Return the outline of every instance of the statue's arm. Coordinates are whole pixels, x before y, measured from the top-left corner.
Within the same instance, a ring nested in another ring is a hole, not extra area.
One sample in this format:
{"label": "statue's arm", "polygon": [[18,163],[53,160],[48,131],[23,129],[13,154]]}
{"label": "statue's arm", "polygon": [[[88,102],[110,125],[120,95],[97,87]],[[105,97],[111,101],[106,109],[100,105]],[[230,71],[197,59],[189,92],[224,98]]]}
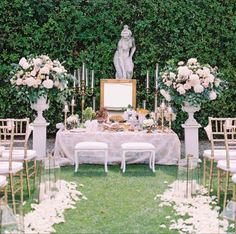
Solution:
{"label": "statue's arm", "polygon": [[132,38],[132,47],[130,52],[130,56],[132,59],[133,54],[134,54],[136,49],[135,42],[134,38]]}

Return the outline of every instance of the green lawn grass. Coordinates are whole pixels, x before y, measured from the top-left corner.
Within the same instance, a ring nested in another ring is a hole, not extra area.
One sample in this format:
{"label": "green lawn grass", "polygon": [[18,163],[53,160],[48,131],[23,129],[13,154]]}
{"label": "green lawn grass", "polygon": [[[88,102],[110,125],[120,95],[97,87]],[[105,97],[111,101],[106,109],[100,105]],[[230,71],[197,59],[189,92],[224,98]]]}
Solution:
{"label": "green lawn grass", "polygon": [[[73,167],[63,167],[61,170],[61,179],[68,181],[72,181],[85,186],[77,188],[89,199],[77,202],[76,209],[72,209],[64,211],[65,217],[65,223],[56,225],[55,226],[57,233],[143,233],[177,233],[176,231],[159,228],[160,224],[167,224],[171,220],[166,220],[166,216],[170,215],[174,217],[174,213],[171,207],[159,207],[159,202],[154,200],[155,195],[162,193],[166,190],[169,183],[173,182],[176,178],[176,166],[164,166],[156,165],[156,172],[152,173],[146,164],[128,165],[125,174],[121,173],[118,165],[113,166],[109,166],[109,171],[106,176],[102,165],[84,165],[80,166],[79,170],[76,174]],[[168,184],[163,182],[168,181]]]}

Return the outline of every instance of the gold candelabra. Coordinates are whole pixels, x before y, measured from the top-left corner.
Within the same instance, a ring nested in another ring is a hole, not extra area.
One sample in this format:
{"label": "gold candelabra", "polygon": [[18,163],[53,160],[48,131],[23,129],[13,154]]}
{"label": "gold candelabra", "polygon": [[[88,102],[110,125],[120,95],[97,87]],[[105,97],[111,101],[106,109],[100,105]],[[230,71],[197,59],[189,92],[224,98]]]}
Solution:
{"label": "gold candelabra", "polygon": [[[83,115],[85,104],[85,100],[86,96],[91,97],[93,96],[94,90],[94,70],[92,70],[90,73],[89,71],[86,67],[85,69],[85,64],[83,63],[82,67],[82,71],[79,69],[76,71],[74,71],[74,75],[78,83],[77,88],[74,83],[74,93],[81,97],[81,121],[83,124]],[[91,72],[90,80],[89,78],[89,72],[90,74]],[[89,79],[90,81],[90,87],[89,84]],[[82,72],[82,74],[80,73]]]}

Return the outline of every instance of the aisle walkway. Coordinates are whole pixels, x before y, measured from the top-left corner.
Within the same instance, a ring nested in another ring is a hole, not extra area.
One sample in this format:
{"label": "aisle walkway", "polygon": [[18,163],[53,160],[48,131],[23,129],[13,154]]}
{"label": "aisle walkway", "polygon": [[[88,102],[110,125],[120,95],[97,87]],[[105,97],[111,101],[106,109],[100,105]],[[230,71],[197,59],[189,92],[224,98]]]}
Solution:
{"label": "aisle walkway", "polygon": [[[78,184],[84,184],[78,189],[89,199],[86,201],[78,202],[76,210],[69,210],[65,212],[65,218],[66,222],[55,226],[57,233],[146,233],[163,233],[163,229],[159,225],[170,222],[165,217],[171,215],[175,217],[170,207],[160,208],[158,202],[154,200],[155,194],[163,193],[169,184],[176,179],[176,166],[156,166],[156,173],[154,174],[149,170],[147,165],[138,165],[128,165],[126,174],[121,173],[118,166],[109,166],[109,171],[107,177],[104,173],[102,165],[82,165],[77,174],[74,174],[72,167],[64,167],[61,171],[61,178],[70,181],[74,181]],[[177,233],[174,231],[168,231],[168,233]]]}

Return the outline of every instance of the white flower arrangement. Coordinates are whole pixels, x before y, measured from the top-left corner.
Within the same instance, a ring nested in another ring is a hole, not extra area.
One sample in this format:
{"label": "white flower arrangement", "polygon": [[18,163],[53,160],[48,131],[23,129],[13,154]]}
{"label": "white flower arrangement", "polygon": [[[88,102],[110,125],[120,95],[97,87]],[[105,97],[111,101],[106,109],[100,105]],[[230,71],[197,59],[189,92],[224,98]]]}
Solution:
{"label": "white flower arrangement", "polygon": [[146,119],[144,120],[143,121],[143,127],[147,127],[145,128],[152,127],[154,124],[154,120],[152,119]]}
{"label": "white flower arrangement", "polygon": [[186,63],[182,61],[178,62],[177,66],[174,60],[170,60],[167,65],[161,73],[160,88],[160,92],[165,99],[169,102],[172,100],[177,104],[181,104],[185,101],[193,105],[198,105],[204,102],[211,100],[215,100],[222,92],[225,85],[223,81],[219,78],[221,75],[216,67],[214,68],[207,64],[206,65],[202,65],[198,62],[196,58],[190,58]]}
{"label": "white flower arrangement", "polygon": [[66,121],[67,128],[70,129],[77,128],[79,123],[79,117],[76,113],[76,115],[72,115],[67,118]]}
{"label": "white flower arrangement", "polygon": [[51,93],[55,95],[56,93],[60,92],[60,98],[64,100],[63,97],[67,88],[69,79],[73,79],[71,75],[67,74],[67,71],[61,63],[57,60],[52,60],[46,55],[41,55],[34,58],[31,56],[27,58],[21,58],[18,64],[14,64],[14,68],[11,73],[11,77],[10,82],[15,87],[19,94],[19,96],[27,97],[30,102],[34,103],[38,98],[42,96],[46,96]]}

